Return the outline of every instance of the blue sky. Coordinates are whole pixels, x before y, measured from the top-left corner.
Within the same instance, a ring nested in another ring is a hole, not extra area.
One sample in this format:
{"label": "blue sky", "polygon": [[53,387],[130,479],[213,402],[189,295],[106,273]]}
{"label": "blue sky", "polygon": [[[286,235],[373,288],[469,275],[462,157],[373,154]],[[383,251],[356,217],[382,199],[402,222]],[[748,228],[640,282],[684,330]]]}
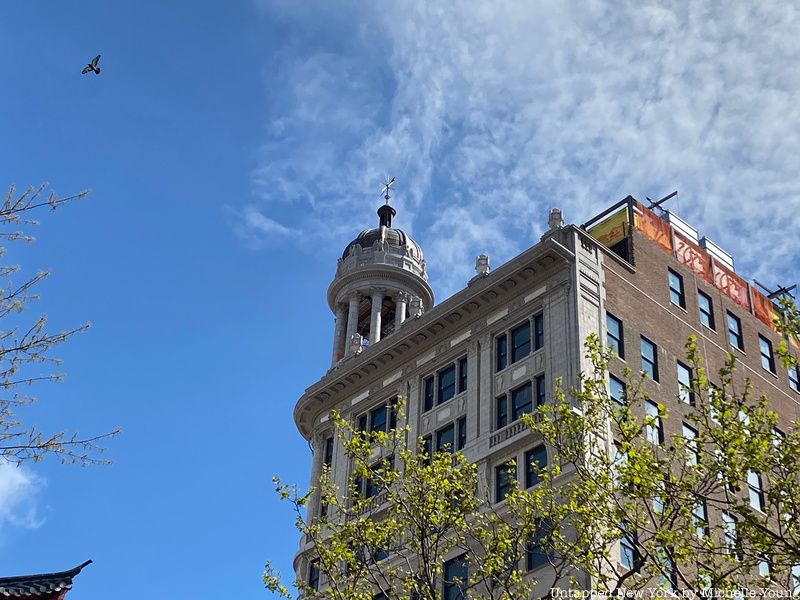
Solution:
{"label": "blue sky", "polygon": [[[79,577],[72,598],[138,598],[142,591],[169,598],[264,598],[258,576],[267,557],[288,574],[297,540],[288,508],[274,500],[271,475],[306,484],[310,454],[291,418],[293,403],[328,367],[333,322],[324,295],[343,246],[363,228],[374,225],[382,178],[396,176],[397,222],[421,243],[439,300],[464,286],[479,252],[488,252],[495,266],[534,243],[545,227],[549,207],[561,206],[568,222],[581,222],[625,195],[658,197],[679,189],[673,209],[736,256],[739,273],[770,283],[795,283],[798,271],[800,125],[799,10],[782,2],[743,3],[591,2],[490,3],[229,1],[55,3],[34,0],[0,5],[0,64],[5,92],[0,97],[0,184],[24,187],[47,180],[62,195],[91,187],[89,199],[42,218],[34,244],[9,247],[8,262],[52,271],[30,316],[45,312],[53,330],[91,321],[93,327],[58,350],[66,382],[36,389],[41,402],[24,415],[42,426],[94,433],[122,425],[125,433],[108,445],[113,467],[76,468],[52,463],[0,469],[0,575],[67,569],[90,557],[96,562]],[[79,75],[84,63],[101,52],[101,76]]]}

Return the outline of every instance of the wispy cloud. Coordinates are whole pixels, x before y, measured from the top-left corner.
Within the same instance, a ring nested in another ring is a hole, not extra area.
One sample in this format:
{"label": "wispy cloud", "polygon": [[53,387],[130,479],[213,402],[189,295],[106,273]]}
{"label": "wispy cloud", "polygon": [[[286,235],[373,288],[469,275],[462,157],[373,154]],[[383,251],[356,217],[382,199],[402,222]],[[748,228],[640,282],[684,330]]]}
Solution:
{"label": "wispy cloud", "polygon": [[[495,265],[535,242],[544,228],[549,207],[562,206],[568,222],[582,222],[606,205],[630,193],[640,198],[660,196],[677,188],[681,193],[671,207],[735,255],[742,274],[772,282],[797,275],[800,247],[795,240],[800,224],[800,72],[794,67],[800,60],[800,9],[783,2],[723,4],[712,2],[511,2],[500,5],[475,2],[436,4],[420,1],[381,3],[379,9],[342,5],[359,18],[335,21],[340,30],[327,45],[320,42],[303,51],[294,48],[282,70],[266,70],[270,85],[284,84],[288,100],[268,112],[270,131],[253,184],[265,206],[303,207],[309,227],[326,220],[330,235],[342,241],[370,221],[379,181],[387,171],[398,177],[397,201],[402,220],[424,247],[433,285],[441,297],[463,286],[470,275],[475,254],[488,250]],[[285,4],[261,3],[296,23],[314,21],[314,9],[287,14]]]}
{"label": "wispy cloud", "polygon": [[6,462],[0,462],[0,540],[2,540],[2,529],[6,526],[10,526],[26,528],[37,528],[44,524],[44,519],[41,515],[38,503],[38,494],[44,486],[44,481],[25,467],[13,465]]}
{"label": "wispy cloud", "polygon": [[245,205],[242,210],[237,210],[229,206],[227,208],[234,218],[236,234],[250,246],[257,247],[276,241],[296,233],[295,229],[284,225],[267,216],[253,205]]}

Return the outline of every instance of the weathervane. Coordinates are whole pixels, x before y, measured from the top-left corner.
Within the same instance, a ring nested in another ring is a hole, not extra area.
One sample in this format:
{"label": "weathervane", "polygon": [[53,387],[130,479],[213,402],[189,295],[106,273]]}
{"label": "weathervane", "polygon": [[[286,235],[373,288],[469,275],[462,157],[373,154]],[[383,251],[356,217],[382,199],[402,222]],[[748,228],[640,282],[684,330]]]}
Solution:
{"label": "weathervane", "polygon": [[384,194],[384,198],[387,204],[389,204],[390,196],[390,190],[391,186],[395,183],[395,179],[393,176],[390,180],[387,175],[387,180],[382,189],[382,191]]}

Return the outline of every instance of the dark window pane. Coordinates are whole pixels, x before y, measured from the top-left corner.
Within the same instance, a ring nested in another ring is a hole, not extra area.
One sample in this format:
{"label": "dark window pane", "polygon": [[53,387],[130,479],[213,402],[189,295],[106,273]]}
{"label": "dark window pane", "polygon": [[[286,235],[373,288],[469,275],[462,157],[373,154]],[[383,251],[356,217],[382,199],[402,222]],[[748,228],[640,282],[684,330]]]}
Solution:
{"label": "dark window pane", "polygon": [[525,482],[526,487],[531,487],[539,483],[540,479],[539,474],[539,470],[547,467],[547,452],[545,446],[541,445],[525,453],[526,477]]}
{"label": "dark window pane", "polygon": [[546,398],[545,375],[541,374],[535,378],[536,394],[536,407],[545,405]]}
{"label": "dark window pane", "polygon": [[434,377],[432,376],[424,379],[424,411],[428,411],[432,409],[434,404]]}
{"label": "dark window pane", "polygon": [[772,346],[771,342],[759,334],[759,347],[761,358],[761,364],[764,369],[774,373],[775,371],[775,364]]}
{"label": "dark window pane", "polygon": [[507,366],[507,338],[504,334],[496,339],[496,370],[499,371],[503,369]]}
{"label": "dark window pane", "polygon": [[700,322],[707,327],[713,330],[715,327],[713,309],[711,298],[702,292],[698,291],[698,305],[700,317]]}
{"label": "dark window pane", "polygon": [[381,431],[386,431],[387,425],[387,406],[382,406],[370,412],[370,432]]}
{"label": "dark window pane", "polygon": [[430,435],[423,438],[423,443],[422,450],[426,456],[425,461],[429,465],[431,461],[432,449],[432,438]]}
{"label": "dark window pane", "polygon": [[606,314],[607,336],[607,346],[615,352],[620,358],[624,358],[623,326],[621,321],[609,313]]}
{"label": "dark window pane", "polygon": [[389,429],[396,429],[397,425],[397,398],[393,398],[390,403],[389,408]]}
{"label": "dark window pane", "polygon": [[362,431],[362,432],[367,430],[367,421],[368,419],[367,414],[363,414],[358,417],[358,423],[357,427],[358,431]]}
{"label": "dark window pane", "polygon": [[508,494],[516,477],[516,468],[507,462],[502,465],[496,467],[496,502],[502,501]]}
{"label": "dark window pane", "polygon": [[691,382],[692,376],[691,369],[678,361],[677,366],[678,392],[681,401],[687,404],[694,405],[694,395],[691,388],[692,384]]}
{"label": "dark window pane", "polygon": [[612,400],[621,406],[624,404],[625,392],[625,383],[611,374],[609,377],[609,394]]}
{"label": "dark window pane", "polygon": [[800,392],[800,369],[796,366],[790,366],[788,369],[789,384],[791,389],[797,392]]}
{"label": "dark window pane", "polygon": [[511,397],[512,413],[511,420],[515,421],[523,414],[532,412],[532,388],[530,383],[529,383],[511,392]]}
{"label": "dark window pane", "polygon": [[467,422],[466,417],[461,417],[458,421],[458,432],[457,449],[460,450],[464,448],[466,444],[467,434]]}
{"label": "dark window pane", "polygon": [[324,464],[330,467],[332,464],[333,456],[333,452],[334,438],[330,437],[326,439],[325,445],[324,456],[323,460]]}
{"label": "dark window pane", "polygon": [[727,324],[729,341],[730,345],[744,351],[744,345],[741,330],[741,325],[740,320],[736,316],[729,312],[727,312]]}
{"label": "dark window pane", "polygon": [[539,313],[534,318],[534,349],[538,350],[544,347],[544,325],[543,314]]}
{"label": "dark window pane", "polygon": [[508,423],[508,414],[507,399],[506,394],[497,398],[496,399],[496,426],[498,429],[507,425]]}
{"label": "dark window pane", "polygon": [[526,566],[529,571],[549,564],[553,556],[553,551],[552,546],[549,540],[552,530],[552,525],[541,519],[537,524],[536,530],[532,538],[528,543],[526,547]]}
{"label": "dark window pane", "polygon": [[463,556],[445,562],[443,570],[443,600],[464,600],[466,597],[466,589],[468,585],[468,565],[465,557]]}
{"label": "dark window pane", "polygon": [[526,322],[511,331],[512,349],[512,355],[511,362],[514,363],[530,354],[531,347],[530,326],[530,322]]}
{"label": "dark window pane", "polygon": [[658,381],[657,348],[655,344],[643,337],[641,337],[640,344],[641,351],[642,369],[653,381]]}
{"label": "dark window pane", "polygon": [[317,590],[319,589],[319,580],[320,576],[319,561],[312,561],[309,566],[308,575],[308,584],[312,589]]}
{"label": "dark window pane", "polygon": [[436,432],[436,448],[437,452],[444,451],[452,453],[454,449],[455,436],[454,425],[452,424]]}
{"label": "dark window pane", "polygon": [[440,404],[452,398],[455,394],[455,366],[450,366],[450,367],[438,373],[438,393],[437,404]]}
{"label": "dark window pane", "polygon": [[681,276],[671,270],[668,270],[668,278],[670,294],[670,301],[674,304],[679,306],[685,308],[685,300],[683,288],[683,280]]}
{"label": "dark window pane", "polygon": [[466,357],[463,358],[458,361],[458,393],[465,391],[467,386],[467,382],[468,362]]}

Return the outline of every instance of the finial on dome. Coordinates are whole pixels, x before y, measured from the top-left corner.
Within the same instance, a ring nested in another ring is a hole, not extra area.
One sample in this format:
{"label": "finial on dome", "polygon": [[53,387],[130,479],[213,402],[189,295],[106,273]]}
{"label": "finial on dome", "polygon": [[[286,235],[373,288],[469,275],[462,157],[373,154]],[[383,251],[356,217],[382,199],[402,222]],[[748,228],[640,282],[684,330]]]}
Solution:
{"label": "finial on dome", "polygon": [[391,227],[392,219],[396,214],[396,210],[389,205],[390,195],[390,188],[395,182],[395,178],[387,179],[383,189],[385,204],[380,207],[377,212],[380,220],[380,226],[389,228]]}

